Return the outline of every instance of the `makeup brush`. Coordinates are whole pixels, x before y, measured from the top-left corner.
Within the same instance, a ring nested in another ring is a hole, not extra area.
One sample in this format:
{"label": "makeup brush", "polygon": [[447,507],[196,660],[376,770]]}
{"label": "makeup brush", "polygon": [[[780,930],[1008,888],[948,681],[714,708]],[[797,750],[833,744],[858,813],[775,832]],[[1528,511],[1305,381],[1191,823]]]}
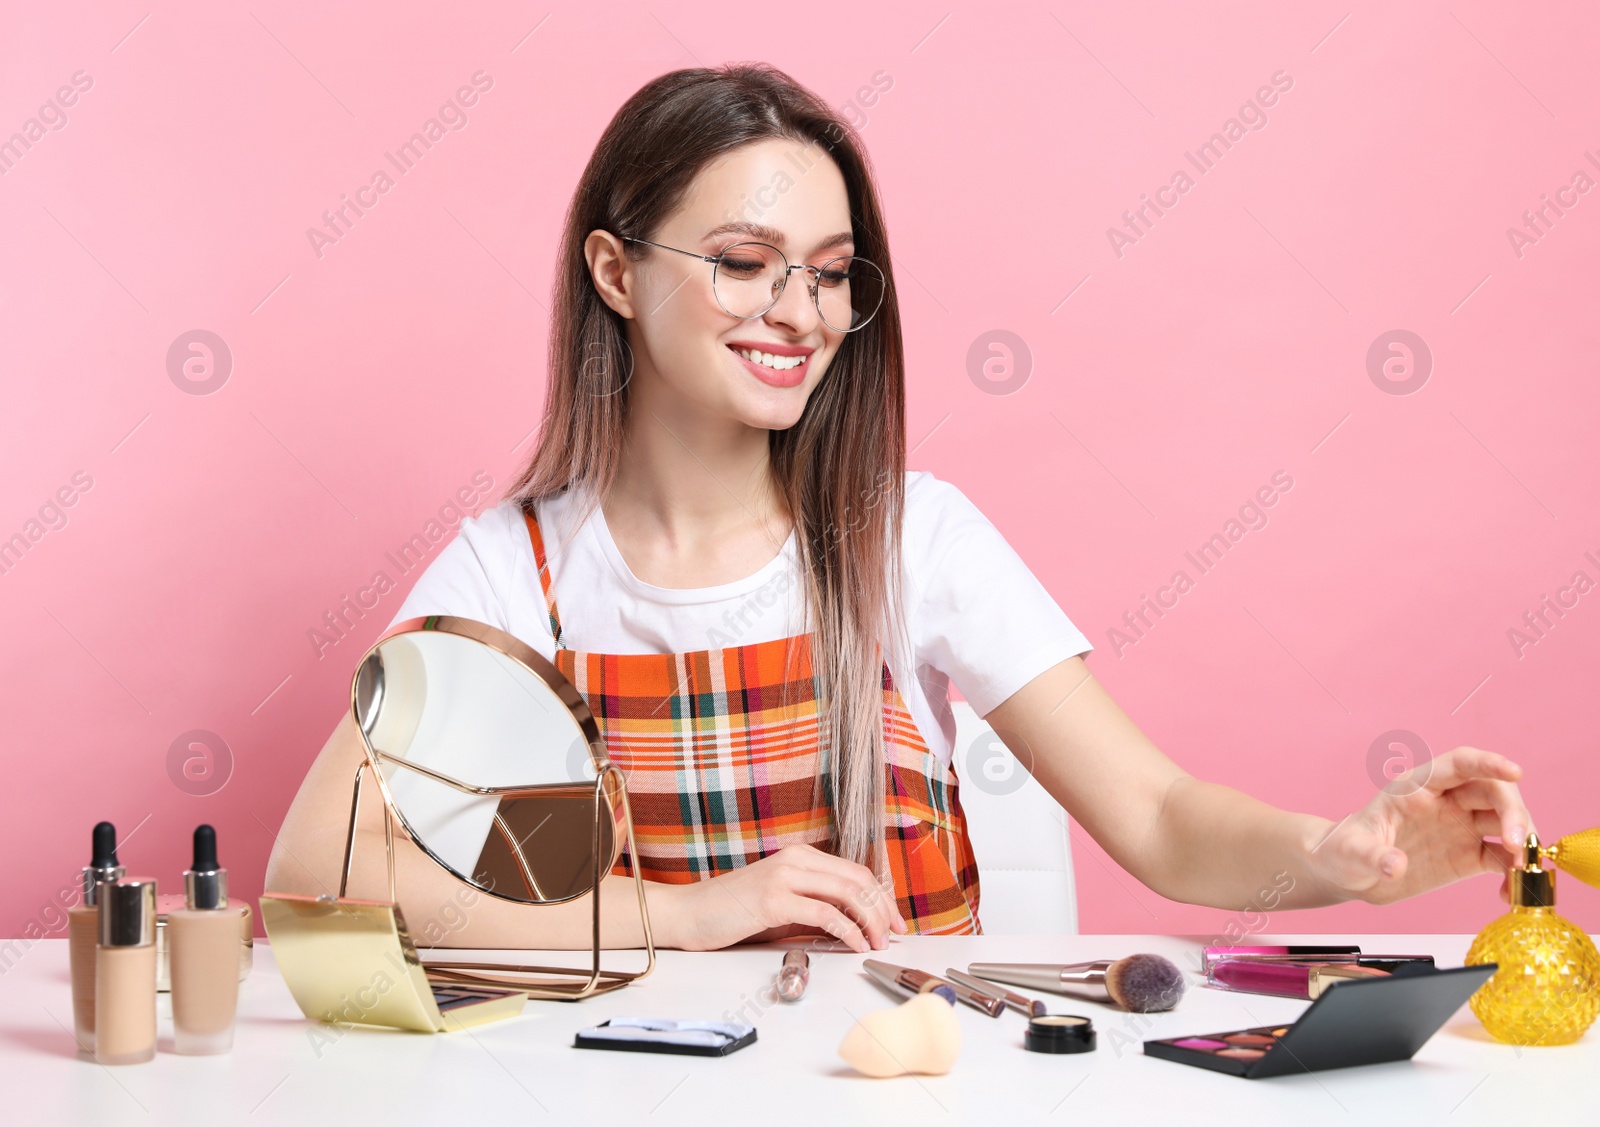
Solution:
{"label": "makeup brush", "polygon": [[1154,1012],[1172,1009],[1184,993],[1186,982],[1178,967],[1161,955],[1142,953],[1115,960],[1099,960],[1068,965],[1052,964],[972,963],[967,973],[987,980],[1102,1002],[1111,1002],[1131,1012]]}

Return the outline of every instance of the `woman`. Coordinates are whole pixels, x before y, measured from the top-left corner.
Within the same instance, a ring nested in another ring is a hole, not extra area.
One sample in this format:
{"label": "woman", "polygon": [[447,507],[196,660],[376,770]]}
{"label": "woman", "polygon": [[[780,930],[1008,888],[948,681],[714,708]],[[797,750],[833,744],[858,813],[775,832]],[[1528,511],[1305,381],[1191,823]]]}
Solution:
{"label": "woman", "polygon": [[[865,156],[853,134],[823,102],[770,67],[674,71],[646,85],[615,115],[587,166],[566,220],[554,312],[545,425],[531,461],[506,500],[471,520],[424,573],[396,618],[438,613],[477,618],[514,633],[554,660],[592,704],[612,758],[628,771],[641,844],[601,885],[608,947],[641,943],[626,864],[641,865],[657,943],[701,950],[802,932],[829,932],[857,951],[885,947],[889,933],[978,931],[978,881],[952,769],[951,679],[1064,808],[1131,874],[1170,899],[1231,908],[1288,885],[1278,907],[1303,908],[1356,899],[1380,904],[1507,865],[1508,851],[1530,825],[1512,762],[1483,750],[1456,747],[1339,821],[1286,812],[1184,773],[1140,732],[1085,668],[1090,646],[987,520],[951,485],[905,469],[903,350],[886,226]],[[269,889],[320,893],[336,885],[359,737],[346,716],[313,766],[288,815],[268,872]],[[573,947],[588,943],[588,900],[535,909],[480,896],[447,942],[488,947]],[[450,906],[458,886],[412,847],[401,847],[400,899],[415,929]],[[381,888],[380,851],[367,848],[354,888]]]}

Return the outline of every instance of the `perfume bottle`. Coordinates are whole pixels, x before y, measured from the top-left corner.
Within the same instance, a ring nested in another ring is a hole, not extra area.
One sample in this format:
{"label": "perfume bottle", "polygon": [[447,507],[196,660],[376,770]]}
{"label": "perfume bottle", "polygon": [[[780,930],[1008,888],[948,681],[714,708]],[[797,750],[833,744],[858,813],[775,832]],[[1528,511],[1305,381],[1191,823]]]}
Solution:
{"label": "perfume bottle", "polygon": [[1519,1045],[1563,1045],[1579,1040],[1600,1013],[1600,952],[1583,930],[1555,912],[1554,873],[1543,866],[1543,857],[1589,884],[1600,884],[1600,828],[1562,838],[1555,846],[1541,849],[1536,833],[1529,833],[1520,865],[1510,871],[1510,911],[1488,925],[1475,939],[1466,956],[1466,964],[1497,963],[1499,970],[1470,999],[1471,1010],[1496,1040]]}

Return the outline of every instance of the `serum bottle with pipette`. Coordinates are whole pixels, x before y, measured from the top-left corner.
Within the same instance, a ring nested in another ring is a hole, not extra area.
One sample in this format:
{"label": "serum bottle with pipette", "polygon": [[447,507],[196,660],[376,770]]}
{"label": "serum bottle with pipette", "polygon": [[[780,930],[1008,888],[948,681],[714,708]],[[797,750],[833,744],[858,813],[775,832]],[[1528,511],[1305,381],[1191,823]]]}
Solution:
{"label": "serum bottle with pipette", "polygon": [[93,829],[91,863],[82,870],[82,903],[68,910],[69,954],[75,1035],[80,1052],[92,1055],[95,1050],[95,968],[99,929],[99,884],[120,880],[126,872],[117,860],[115,828],[111,822],[101,821]]}
{"label": "serum bottle with pipette", "polygon": [[227,1053],[232,1047],[239,984],[240,906],[228,900],[226,871],[218,864],[216,833],[211,825],[202,824],[194,831],[192,867],[184,873],[186,908],[169,912],[167,920],[175,1052],[187,1055]]}

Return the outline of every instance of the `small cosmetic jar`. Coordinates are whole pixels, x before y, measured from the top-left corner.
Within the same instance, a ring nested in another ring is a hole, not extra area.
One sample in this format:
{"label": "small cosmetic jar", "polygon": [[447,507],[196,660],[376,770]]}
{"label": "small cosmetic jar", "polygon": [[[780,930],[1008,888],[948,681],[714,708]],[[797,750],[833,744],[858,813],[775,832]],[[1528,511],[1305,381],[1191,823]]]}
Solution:
{"label": "small cosmetic jar", "polygon": [[1025,1035],[1024,1046],[1029,1051],[1057,1054],[1083,1053],[1096,1050],[1096,1034],[1090,1019],[1079,1015],[1061,1014],[1047,1014],[1031,1018]]}

